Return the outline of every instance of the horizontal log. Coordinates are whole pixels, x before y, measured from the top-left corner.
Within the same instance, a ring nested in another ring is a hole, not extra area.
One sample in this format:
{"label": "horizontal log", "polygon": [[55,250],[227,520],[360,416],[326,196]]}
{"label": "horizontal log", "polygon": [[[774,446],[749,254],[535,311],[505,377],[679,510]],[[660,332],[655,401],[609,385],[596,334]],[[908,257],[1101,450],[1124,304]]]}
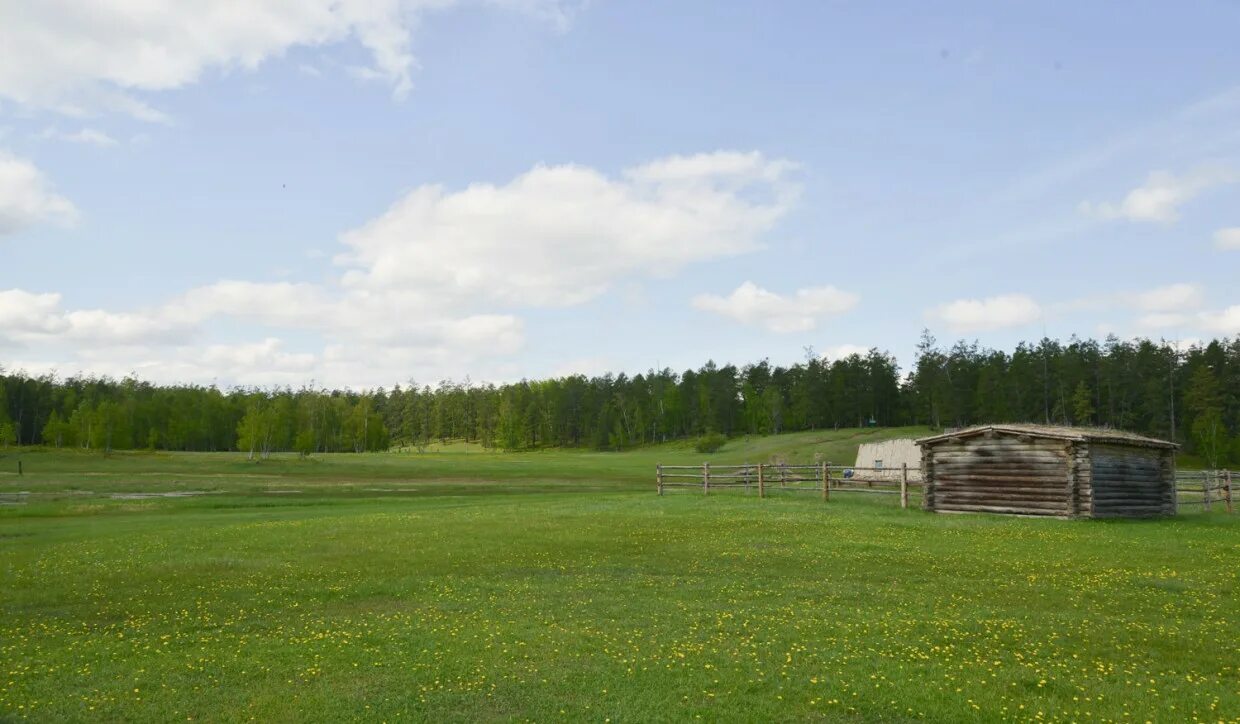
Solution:
{"label": "horizontal log", "polygon": [[1137,479],[1160,480],[1170,478],[1161,471],[1141,470],[1095,469],[1091,471],[1091,476],[1100,479]]}
{"label": "horizontal log", "polygon": [[1126,489],[1094,490],[1094,496],[1097,499],[1133,498],[1156,499],[1170,499],[1175,493],[1169,488],[1164,489],[1150,490]]}
{"label": "horizontal log", "polygon": [[1137,470],[1102,470],[1096,469],[1091,471],[1091,476],[1100,479],[1136,479],[1161,480],[1167,477],[1159,471]]}
{"label": "horizontal log", "polygon": [[949,461],[935,461],[931,467],[935,471],[981,468],[986,469],[1012,469],[1038,471],[1063,471],[1069,467],[1067,461],[1033,461],[1003,458],[979,458],[965,459],[961,458]]}
{"label": "horizontal log", "polygon": [[1091,480],[1106,482],[1138,482],[1156,484],[1168,483],[1171,481],[1161,476],[1107,474],[1091,476]]}
{"label": "horizontal log", "polygon": [[934,491],[936,495],[965,494],[983,494],[997,497],[1014,496],[1026,496],[1064,499],[1067,495],[1067,488],[1054,489],[1048,488],[1011,487],[1003,488],[979,486],[969,487],[955,486],[953,487],[936,487]]}
{"label": "horizontal log", "polygon": [[955,448],[941,449],[932,451],[933,457],[974,457],[1002,459],[1012,457],[1023,457],[1033,459],[1065,459],[1069,457],[1068,453],[1062,450],[1030,448],[997,448],[974,447],[970,448]]}
{"label": "horizontal log", "polygon": [[996,459],[1021,458],[1036,460],[1062,460],[1070,457],[1062,451],[1021,448],[1001,449],[978,448],[970,449],[954,448],[956,449],[937,449],[930,452],[932,459],[971,458],[992,458]]}
{"label": "horizontal log", "polygon": [[936,504],[940,506],[973,505],[984,505],[1006,507],[1017,507],[1038,510],[1058,511],[1068,509],[1068,504],[1066,500],[1061,499],[1057,501],[1012,499],[1000,497],[977,497],[973,498],[959,497],[943,498],[936,498]]}
{"label": "horizontal log", "polygon": [[1153,460],[1161,460],[1169,452],[1154,448],[1121,446],[1102,444],[1094,444],[1089,447],[1093,458],[1137,458]]}
{"label": "horizontal log", "polygon": [[937,471],[934,478],[935,483],[952,481],[963,482],[993,482],[997,485],[1006,482],[1032,482],[1038,485],[1068,485],[1068,475],[1064,470],[1057,475],[1047,475],[1017,474],[1017,472],[1003,472],[1003,474],[992,474],[992,472],[948,472],[940,475]]}
{"label": "horizontal log", "polygon": [[963,504],[941,505],[936,502],[931,506],[931,510],[941,510],[947,512],[977,512],[1028,515],[1066,516],[1068,512],[1066,506],[1056,510],[1047,509],[1036,509],[1025,507],[1016,507],[997,505],[979,505]]}
{"label": "horizontal log", "polygon": [[954,495],[950,496],[935,496],[936,501],[944,505],[965,504],[994,505],[1020,507],[1028,507],[1042,509],[1051,509],[1066,508],[1069,503],[1065,497],[1055,499],[1023,498],[1006,496],[964,495]]}
{"label": "horizontal log", "polygon": [[[1144,484],[1112,483],[1096,484],[1090,487],[1096,494],[1105,495],[1111,495],[1127,493],[1132,493],[1141,495],[1158,494],[1169,494],[1176,489],[1168,484],[1160,484],[1154,485]],[[1198,487],[1197,492],[1201,492]]]}
{"label": "horizontal log", "polygon": [[1095,512],[1092,517],[1101,519],[1106,518],[1160,518],[1174,515],[1174,511],[1163,510],[1161,511],[1106,512]]}
{"label": "horizontal log", "polygon": [[1022,439],[1016,436],[997,436],[991,437],[977,436],[979,437],[959,438],[933,443],[935,447],[942,445],[971,446],[985,445],[990,446],[1002,446],[1023,448],[1034,447],[1050,447],[1060,449],[1072,445],[1073,441],[1059,439],[1035,438]]}
{"label": "horizontal log", "polygon": [[1136,494],[1157,494],[1170,493],[1174,488],[1169,485],[1134,485],[1115,483],[1100,485],[1094,484],[1090,489],[1101,495],[1129,493],[1130,492]]}
{"label": "horizontal log", "polygon": [[989,491],[979,491],[977,492],[953,492],[949,493],[937,492],[934,497],[939,500],[979,500],[983,499],[993,501],[998,504],[1014,503],[1022,505],[1027,504],[1041,506],[1062,506],[1067,504],[1067,495],[1051,496],[1041,496],[1033,494],[1012,495],[994,494]]}
{"label": "horizontal log", "polygon": [[1110,506],[1121,505],[1131,503],[1146,505],[1160,505],[1169,503],[1171,499],[1167,497],[1139,497],[1118,496],[1114,497],[1101,497],[1092,499],[1095,506]]}
{"label": "horizontal log", "polygon": [[[1099,483],[1095,482],[1089,488],[1103,494],[1130,491],[1145,493],[1169,491],[1173,490],[1173,486],[1166,484],[1137,484],[1125,482],[1111,482]],[[1196,491],[1201,492],[1199,487]]]}

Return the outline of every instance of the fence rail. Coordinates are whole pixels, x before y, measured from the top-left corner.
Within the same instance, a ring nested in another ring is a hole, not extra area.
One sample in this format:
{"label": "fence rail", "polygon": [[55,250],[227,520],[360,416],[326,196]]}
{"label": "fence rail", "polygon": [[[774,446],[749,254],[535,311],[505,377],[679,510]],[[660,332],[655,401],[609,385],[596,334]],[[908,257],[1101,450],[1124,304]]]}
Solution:
{"label": "fence rail", "polygon": [[887,494],[899,495],[902,508],[908,508],[910,488],[920,486],[919,469],[903,465],[899,468],[869,468],[822,463],[812,464],[775,464],[713,465],[706,463],[699,466],[675,465],[656,465],[656,483],[658,495],[663,495],[665,488],[699,488],[706,496],[715,488],[744,488],[747,492],[755,490],[760,498],[772,491],[819,493],[824,501],[828,501],[832,492]]}
{"label": "fence rail", "polygon": [[[922,487],[920,469],[903,465],[899,468],[881,468],[834,465],[827,463],[797,465],[772,463],[733,465],[656,465],[656,483],[658,495],[663,495],[665,488],[696,488],[708,496],[712,489],[742,488],[747,492],[756,491],[760,498],[772,492],[815,492],[828,502],[832,493],[861,493],[900,496],[901,508],[908,508],[911,489]],[[1178,507],[1201,505],[1204,511],[1211,511],[1216,504],[1223,506],[1227,513],[1234,513],[1233,498],[1233,470],[1206,470],[1202,471],[1177,471],[1175,492]]]}
{"label": "fence rail", "polygon": [[1222,504],[1227,513],[1234,513],[1232,489],[1233,470],[1204,470],[1202,471],[1176,471],[1176,492],[1177,506],[1201,505],[1204,511],[1211,511],[1215,503]]}

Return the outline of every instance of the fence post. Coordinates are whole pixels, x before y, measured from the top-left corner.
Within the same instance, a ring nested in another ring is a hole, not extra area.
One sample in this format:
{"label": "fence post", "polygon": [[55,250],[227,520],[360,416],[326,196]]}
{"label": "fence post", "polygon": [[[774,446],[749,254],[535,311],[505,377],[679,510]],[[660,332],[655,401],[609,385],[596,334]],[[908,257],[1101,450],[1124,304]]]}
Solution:
{"label": "fence post", "polygon": [[1226,510],[1228,514],[1233,514],[1232,481],[1232,474],[1230,470],[1224,470],[1224,476],[1225,486],[1224,490]]}
{"label": "fence post", "polygon": [[786,487],[786,463],[780,462],[780,472],[781,488]]}
{"label": "fence post", "polygon": [[658,495],[661,496],[663,495],[663,476],[661,463],[656,466],[656,478]]}
{"label": "fence post", "polygon": [[703,477],[704,495],[709,495],[709,482],[710,478],[709,471],[709,462],[703,463]]}
{"label": "fence post", "polygon": [[760,499],[764,498],[764,485],[763,464],[759,462],[758,469],[758,491]]}
{"label": "fence post", "polygon": [[748,494],[750,487],[751,467],[745,462],[743,470],[744,479],[744,483],[746,494]]}
{"label": "fence post", "polygon": [[824,462],[821,464],[822,484],[822,498],[825,503],[829,500],[829,472],[828,463]]}
{"label": "fence post", "polygon": [[900,495],[901,505],[902,509],[907,509],[909,500],[908,491],[908,468],[907,463],[902,463],[901,468]]}
{"label": "fence post", "polygon": [[1207,471],[1203,471],[1203,481],[1202,485],[1203,495],[1203,506],[1205,511],[1208,512],[1211,510],[1210,481],[1210,473]]}

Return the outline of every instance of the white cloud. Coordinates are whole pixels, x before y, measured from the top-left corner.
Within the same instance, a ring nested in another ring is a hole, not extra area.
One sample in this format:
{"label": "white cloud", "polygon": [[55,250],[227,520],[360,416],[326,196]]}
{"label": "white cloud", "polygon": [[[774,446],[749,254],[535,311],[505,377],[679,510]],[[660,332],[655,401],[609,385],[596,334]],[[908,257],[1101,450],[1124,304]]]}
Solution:
{"label": "white cloud", "polygon": [[15,360],[8,367],[36,374],[55,372],[62,375],[104,375],[119,378],[132,374],[144,380],[160,384],[217,381],[225,384],[240,383],[255,385],[299,385],[309,382],[318,367],[319,359],[315,354],[285,351],[283,340],[268,338],[260,341],[235,344],[187,345],[172,347],[131,346],[120,349],[80,349],[75,357],[55,360]]}
{"label": "white cloud", "polygon": [[1100,203],[1082,202],[1080,209],[1084,213],[1104,219],[1125,219],[1133,221],[1170,223],[1179,219],[1179,210],[1182,205],[1204,192],[1216,186],[1235,182],[1238,176],[1228,169],[1217,167],[1201,167],[1178,177],[1166,171],[1152,171],[1143,185],[1132,190],[1117,204],[1106,202]]}
{"label": "white cloud", "polygon": [[416,290],[424,305],[498,303],[531,306],[568,306],[599,296],[617,279],[669,275],[691,263],[759,249],[759,238],[785,214],[796,198],[797,186],[786,179],[791,164],[755,153],[717,152],[663,160],[626,170],[620,178],[610,178],[595,169],[576,165],[538,166],[504,185],[477,184],[453,193],[435,185],[412,190],[379,218],[342,236],[349,251],[336,257],[337,264],[352,268],[342,278],[345,285],[355,290]]}
{"label": "white cloud", "polygon": [[11,336],[34,334],[53,334],[63,330],[66,324],[60,316],[58,311],[61,295],[53,293],[36,294],[17,289],[0,290],[0,332],[8,332]]}
{"label": "white cloud", "polygon": [[1141,316],[1136,322],[1140,327],[1148,329],[1165,329],[1182,327],[1192,322],[1193,318],[1191,315],[1164,312],[1145,315]]}
{"label": "white cloud", "polygon": [[797,290],[793,295],[787,296],[768,291],[746,280],[726,297],[708,294],[697,295],[692,301],[694,308],[719,314],[746,325],[760,326],[777,333],[799,332],[813,330],[821,319],[846,312],[857,305],[858,295],[829,286]]}
{"label": "white cloud", "polygon": [[68,225],[77,219],[77,210],[69,200],[54,193],[41,172],[30,162],[11,156],[0,150],[0,236],[13,233],[36,223],[48,221]]}
{"label": "white cloud", "polygon": [[1234,305],[1217,312],[1205,312],[1200,315],[1202,327],[1211,332],[1223,335],[1233,335],[1240,334],[1240,305]]}
{"label": "white cloud", "polygon": [[[222,379],[246,383],[284,379],[297,374],[333,384],[388,384],[414,375],[423,380],[468,369],[478,374],[496,370],[525,344],[524,321],[514,312],[521,307],[573,305],[648,277],[666,276],[689,264],[759,248],[761,236],[782,217],[795,199],[797,187],[785,178],[793,166],[753,153],[723,152],[665,159],[630,169],[614,179],[582,166],[538,167],[502,186],[475,185],[454,193],[432,186],[416,189],[374,221],[340,237],[346,251],[336,257],[340,278],[322,284],[225,280],[192,288],[146,308],[123,310],[67,308],[60,296],[15,289],[0,292],[0,342],[47,350],[68,349],[77,362],[96,364],[95,371],[121,374],[146,370],[161,358],[169,364],[157,370],[160,381],[177,371],[184,380]],[[763,291],[756,314],[771,328],[810,328],[819,317],[852,307],[856,297],[828,288],[802,291],[772,306]],[[286,352],[276,343],[291,334],[321,353]],[[235,339],[219,340],[208,336],[224,329]]]}
{"label": "white cloud", "polygon": [[830,346],[821,354],[821,358],[828,361],[835,361],[845,359],[851,356],[856,355],[864,357],[869,354],[870,347],[845,343],[847,344],[843,344]]}
{"label": "white cloud", "polygon": [[1188,283],[1177,283],[1126,296],[1126,300],[1147,312],[1178,312],[1199,307],[1204,299],[1199,285]]}
{"label": "white cloud", "polygon": [[0,290],[0,341],[24,343],[58,340],[74,343],[100,344],[108,346],[118,346],[159,342],[169,342],[184,338],[191,329],[163,312],[150,313],[115,313],[97,309],[75,310],[67,311],[61,308],[61,295],[56,293],[33,293],[18,289]]}
{"label": "white cloud", "polygon": [[1240,227],[1231,227],[1220,229],[1215,232],[1213,237],[1216,248],[1220,250],[1225,250],[1240,251]]}
{"label": "white cloud", "polygon": [[84,128],[72,133],[61,131],[55,128],[46,128],[39,136],[44,139],[62,140],[66,142],[99,146],[100,147],[108,147],[117,145],[118,141],[106,133],[93,128]]}
{"label": "white cloud", "polygon": [[201,360],[209,368],[227,376],[245,375],[257,369],[273,369],[288,372],[308,373],[313,370],[316,359],[315,355],[307,353],[292,353],[282,350],[283,342],[277,338],[269,337],[259,342],[228,345],[221,344],[211,345],[202,350]]}
{"label": "white cloud", "polygon": [[961,299],[936,307],[927,313],[927,317],[946,323],[953,332],[989,331],[1026,325],[1038,320],[1042,313],[1041,308],[1032,298],[1022,294],[1009,294],[982,299]]}
{"label": "white cloud", "polygon": [[589,356],[570,359],[562,362],[555,367],[550,374],[551,377],[559,378],[580,375],[589,377],[602,375],[616,368],[608,358],[600,356]]}
{"label": "white cloud", "polygon": [[[395,97],[405,96],[412,87],[411,74],[417,64],[411,48],[411,35],[425,13],[455,5],[457,0],[249,0],[240,3],[235,0],[95,0],[91,2],[28,2],[24,0],[0,0],[0,95],[23,105],[80,115],[98,111],[120,112],[147,120],[164,120],[164,115],[133,94],[173,89],[197,82],[208,71],[250,70],[299,46],[318,47],[354,40],[370,53],[369,71],[390,86]],[[548,20],[557,28],[565,27],[570,12],[560,0],[493,0],[487,4],[509,8]]]}

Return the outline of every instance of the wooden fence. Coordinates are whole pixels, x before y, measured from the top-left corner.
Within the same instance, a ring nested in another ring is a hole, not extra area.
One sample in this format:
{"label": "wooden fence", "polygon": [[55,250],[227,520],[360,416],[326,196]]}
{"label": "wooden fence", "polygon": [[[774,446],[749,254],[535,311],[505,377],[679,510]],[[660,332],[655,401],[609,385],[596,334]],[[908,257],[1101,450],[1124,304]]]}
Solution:
{"label": "wooden fence", "polygon": [[901,508],[908,508],[910,488],[921,486],[920,480],[909,479],[920,470],[903,465],[899,468],[865,468],[821,463],[809,465],[779,464],[712,465],[706,462],[701,466],[668,465],[656,465],[656,483],[658,495],[663,495],[666,488],[699,488],[707,496],[715,489],[729,489],[742,488],[747,492],[756,492],[760,498],[774,492],[813,492],[821,495],[823,501],[828,501],[833,492],[887,494],[900,495]]}
{"label": "wooden fence", "polygon": [[1204,470],[1202,471],[1176,471],[1176,491],[1177,507],[1201,505],[1204,511],[1211,511],[1216,503],[1221,505],[1227,513],[1234,513],[1232,490],[1233,470]]}
{"label": "wooden fence", "polygon": [[[899,468],[866,468],[823,463],[808,465],[777,464],[713,465],[706,463],[699,466],[675,465],[656,465],[656,482],[658,495],[663,495],[666,488],[684,488],[699,489],[706,495],[717,489],[743,489],[746,493],[755,492],[760,498],[775,492],[812,492],[821,495],[823,501],[829,501],[832,493],[866,493],[899,495],[902,508],[908,508],[910,491],[921,487],[920,470],[903,465]],[[1229,513],[1234,513],[1232,488],[1233,470],[1208,470],[1204,471],[1178,471],[1176,477],[1177,507],[1201,505],[1204,511],[1211,511],[1216,503]]]}

